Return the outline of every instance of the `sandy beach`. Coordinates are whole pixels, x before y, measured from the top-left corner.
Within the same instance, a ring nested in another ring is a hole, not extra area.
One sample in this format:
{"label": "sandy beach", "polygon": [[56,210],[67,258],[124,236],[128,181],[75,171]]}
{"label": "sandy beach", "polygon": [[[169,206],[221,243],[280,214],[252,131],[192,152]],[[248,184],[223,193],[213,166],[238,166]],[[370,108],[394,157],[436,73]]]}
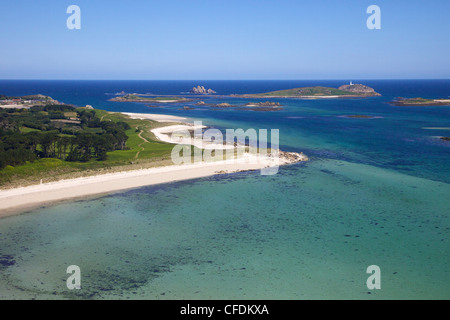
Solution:
{"label": "sandy beach", "polygon": [[121,113],[128,116],[132,119],[146,119],[155,121],[160,122],[166,122],[164,123],[175,122],[186,123],[188,122],[188,118],[181,117],[177,116],[168,115],[154,114],[131,113],[129,113],[123,112]]}
{"label": "sandy beach", "polygon": [[[116,192],[129,189],[152,185],[199,178],[220,174],[254,170],[263,170],[267,168],[308,160],[305,155],[281,152],[280,157],[275,157],[265,154],[259,155],[247,153],[237,159],[233,159],[168,166],[106,174],[60,181],[6,190],[0,190],[0,218],[21,213],[27,210],[57,202],[72,199],[85,199],[89,197]],[[191,130],[195,128],[192,124],[187,123],[185,118],[163,115],[141,114],[127,114],[131,117],[142,119],[149,119],[164,122],[180,122],[184,124],[164,127],[152,130],[158,139],[171,143],[180,143],[172,137],[172,133],[181,130]],[[182,141],[187,144],[194,143],[197,141]],[[222,145],[223,150],[229,146]],[[219,145],[211,145],[218,149]]]}
{"label": "sandy beach", "polygon": [[159,184],[205,177],[221,173],[230,173],[239,171],[256,170],[266,167],[272,164],[272,160],[264,158],[257,159],[250,157],[246,157],[241,159],[174,166],[170,166],[155,168],[100,175],[89,177],[66,180],[20,188],[5,190],[0,190],[0,217],[3,217],[22,212],[26,210],[61,200],[81,198],[151,185]]}

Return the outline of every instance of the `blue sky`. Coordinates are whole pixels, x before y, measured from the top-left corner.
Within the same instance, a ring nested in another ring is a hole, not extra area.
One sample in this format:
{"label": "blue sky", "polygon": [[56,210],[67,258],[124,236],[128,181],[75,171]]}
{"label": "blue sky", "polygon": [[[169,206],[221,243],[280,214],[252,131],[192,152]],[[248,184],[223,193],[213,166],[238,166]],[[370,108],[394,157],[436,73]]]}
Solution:
{"label": "blue sky", "polygon": [[[182,79],[397,79],[420,78],[450,78],[450,0],[425,1],[421,0],[238,0],[131,0],[127,1],[109,0],[2,0],[0,4],[0,79],[147,79],[151,80]],[[81,30],[70,30],[66,27],[67,7],[74,4],[81,8]],[[366,27],[367,7],[374,4],[381,8],[381,30],[370,30]]]}

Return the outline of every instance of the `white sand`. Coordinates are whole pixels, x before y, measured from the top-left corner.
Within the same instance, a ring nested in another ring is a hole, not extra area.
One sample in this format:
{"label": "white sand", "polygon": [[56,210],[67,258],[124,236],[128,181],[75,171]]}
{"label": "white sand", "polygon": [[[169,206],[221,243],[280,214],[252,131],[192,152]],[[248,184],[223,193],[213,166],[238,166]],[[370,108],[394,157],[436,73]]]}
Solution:
{"label": "white sand", "polygon": [[121,113],[127,115],[132,119],[144,119],[153,120],[159,122],[181,122],[183,123],[188,121],[188,118],[181,117],[177,116],[167,115],[155,114],[151,114],[131,113],[127,113],[123,112]]}
{"label": "white sand", "polygon": [[[151,185],[159,184],[205,177],[217,174],[253,170],[263,170],[270,167],[274,168],[286,164],[308,160],[302,154],[283,153],[281,157],[272,157],[266,154],[260,155],[246,153],[237,159],[223,160],[212,162],[203,162],[190,164],[174,165],[147,169],[97,175],[93,176],[60,181],[6,190],[0,190],[0,218],[54,202],[70,199],[86,198],[94,195],[98,195]],[[159,139],[171,143],[180,143],[170,134],[176,131],[196,128],[191,124],[184,124],[156,129],[152,130]],[[160,115],[140,114],[132,114],[132,116],[159,121],[183,121],[187,118]],[[186,144],[198,144],[196,140],[187,139]],[[205,149],[209,147],[215,147],[219,149],[219,145],[210,144],[202,147]],[[221,145],[224,149],[228,147]],[[289,160],[286,155],[290,156]]]}
{"label": "white sand", "polygon": [[335,99],[341,97],[337,95],[333,96],[302,96],[298,98],[309,99]]}
{"label": "white sand", "polygon": [[26,209],[35,207],[57,201],[68,199],[80,198],[123,190],[151,185],[192,179],[209,176],[225,172],[229,173],[238,171],[255,170],[261,169],[277,163],[268,157],[258,157],[248,154],[241,159],[178,165],[115,173],[106,174],[89,177],[73,179],[7,190],[0,190],[0,217],[4,217],[12,214],[18,213]]}
{"label": "white sand", "polygon": [[210,150],[215,149],[217,150],[234,149],[234,145],[225,145],[222,143],[207,142],[203,139],[201,137],[191,136],[189,132],[194,130],[194,134],[197,130],[201,135],[201,129],[208,127],[202,126],[189,124],[179,125],[170,126],[154,129],[152,131],[159,140],[169,143],[175,144],[179,144],[192,145],[198,148],[203,149],[208,149]]}

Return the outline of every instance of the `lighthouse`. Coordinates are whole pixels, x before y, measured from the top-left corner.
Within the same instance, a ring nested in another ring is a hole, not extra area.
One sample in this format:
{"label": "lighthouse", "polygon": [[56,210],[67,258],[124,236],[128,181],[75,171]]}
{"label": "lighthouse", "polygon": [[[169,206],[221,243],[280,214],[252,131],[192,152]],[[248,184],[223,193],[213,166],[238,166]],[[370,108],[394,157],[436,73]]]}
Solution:
{"label": "lighthouse", "polygon": [[354,85],[353,84],[352,80],[351,82],[350,80],[350,86]]}

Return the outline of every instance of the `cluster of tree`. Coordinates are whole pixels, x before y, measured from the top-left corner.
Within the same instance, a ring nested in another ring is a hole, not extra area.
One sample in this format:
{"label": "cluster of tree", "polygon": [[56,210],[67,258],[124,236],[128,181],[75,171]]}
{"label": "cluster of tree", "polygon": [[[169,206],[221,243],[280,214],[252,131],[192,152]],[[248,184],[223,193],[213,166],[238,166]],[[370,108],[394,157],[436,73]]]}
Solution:
{"label": "cluster of tree", "polygon": [[43,131],[54,130],[55,127],[51,120],[56,119],[66,119],[64,112],[73,112],[76,108],[69,106],[52,105],[50,106],[36,106],[29,109],[3,109],[0,114],[0,127],[2,127],[1,122],[8,122],[18,128],[21,126]]}
{"label": "cluster of tree", "polygon": [[[67,161],[87,161],[94,159],[102,161],[107,159],[107,152],[125,149],[127,139],[126,130],[130,129],[129,125],[125,122],[101,121],[97,116],[95,110],[78,109],[68,106],[42,106],[13,111],[6,110],[0,112],[0,169],[8,165],[15,166],[40,158],[56,158]],[[76,125],[77,129],[70,128],[70,124],[62,127],[50,120],[55,119],[54,113],[58,113],[61,119],[65,119],[64,112],[76,112],[80,123]],[[20,131],[21,126],[40,130],[24,133]],[[90,128],[96,128],[94,134]],[[64,135],[70,131],[70,135]]]}
{"label": "cluster of tree", "polygon": [[37,156],[30,145],[34,135],[30,133],[25,135],[15,135],[15,137],[12,137],[14,131],[10,130],[6,132],[0,128],[0,170],[8,165],[14,166],[22,164],[27,161],[31,161],[36,160]]}

